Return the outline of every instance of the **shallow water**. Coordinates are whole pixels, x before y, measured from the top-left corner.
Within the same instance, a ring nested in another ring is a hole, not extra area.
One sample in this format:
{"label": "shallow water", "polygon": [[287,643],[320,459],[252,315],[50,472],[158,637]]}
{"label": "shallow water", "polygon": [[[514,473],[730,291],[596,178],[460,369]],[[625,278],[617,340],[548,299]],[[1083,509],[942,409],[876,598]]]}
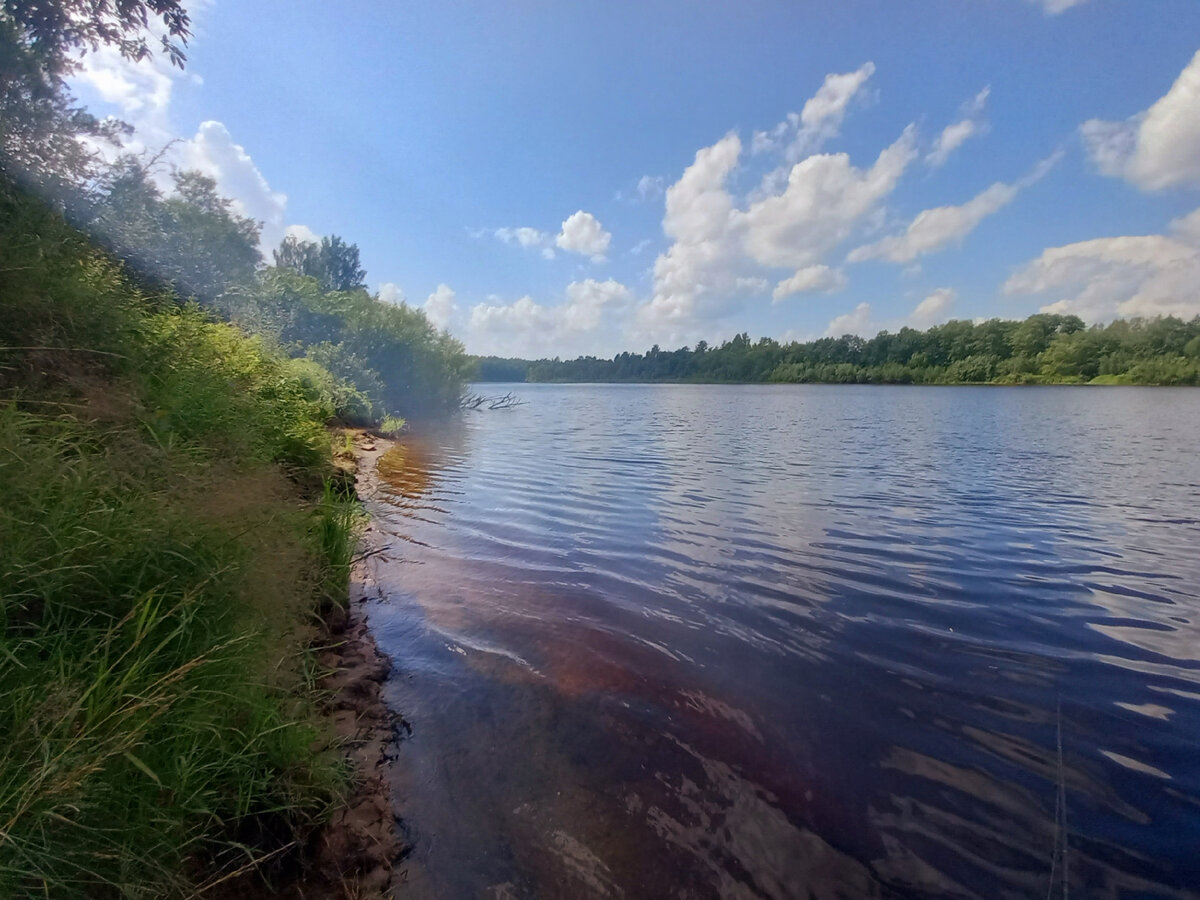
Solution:
{"label": "shallow water", "polygon": [[[1065,877],[1074,896],[1189,896],[1200,882],[1200,389],[520,385],[520,408],[467,414],[457,425],[407,437],[388,459],[387,493],[372,504],[388,550],[372,560],[384,590],[370,612],[381,646],[398,661],[388,696],[414,729],[401,746],[397,791],[414,851],[409,863],[413,894],[446,897],[653,897],[1062,896]],[[1067,854],[1056,854],[1058,806],[1065,802]]]}

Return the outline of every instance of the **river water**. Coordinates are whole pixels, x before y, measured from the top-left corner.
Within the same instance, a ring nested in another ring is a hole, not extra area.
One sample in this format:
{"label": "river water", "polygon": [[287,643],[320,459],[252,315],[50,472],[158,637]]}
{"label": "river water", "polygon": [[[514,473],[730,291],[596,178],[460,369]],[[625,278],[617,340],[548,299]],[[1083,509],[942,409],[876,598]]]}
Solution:
{"label": "river water", "polygon": [[519,408],[466,414],[450,426],[407,436],[382,462],[386,490],[370,504],[385,550],[371,560],[382,589],[369,611],[380,645],[397,661],[387,696],[412,726],[400,749],[396,791],[413,851],[408,861],[409,897],[1063,897],[1197,896],[1200,875],[1200,390],[1153,388],[919,388],[854,386],[518,385]]}

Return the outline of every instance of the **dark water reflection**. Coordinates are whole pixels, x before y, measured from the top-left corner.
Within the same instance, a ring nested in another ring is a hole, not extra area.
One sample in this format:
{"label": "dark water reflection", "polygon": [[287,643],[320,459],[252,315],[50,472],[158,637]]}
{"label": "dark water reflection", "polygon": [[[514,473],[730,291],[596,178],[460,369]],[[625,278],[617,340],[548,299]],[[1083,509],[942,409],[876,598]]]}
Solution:
{"label": "dark water reflection", "polygon": [[1200,390],[640,386],[521,386],[522,408],[469,415],[458,426],[406,439],[387,475],[392,489],[375,506],[391,549],[375,559],[386,596],[371,612],[383,646],[399,660],[391,698],[412,722],[398,789],[417,848],[411,864],[414,893],[448,897],[618,896],[653,897],[1062,896],[1062,865],[1050,883],[1058,781],[1065,783],[1070,890],[1077,896],[1193,896],[1200,873]]}

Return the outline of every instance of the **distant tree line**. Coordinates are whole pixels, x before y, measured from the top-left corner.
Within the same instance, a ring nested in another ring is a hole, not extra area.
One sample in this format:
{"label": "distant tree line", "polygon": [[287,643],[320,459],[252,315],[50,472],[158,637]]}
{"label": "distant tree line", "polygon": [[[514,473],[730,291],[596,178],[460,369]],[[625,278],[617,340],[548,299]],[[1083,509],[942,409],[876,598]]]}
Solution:
{"label": "distant tree line", "polygon": [[923,384],[1015,384],[1072,383],[1180,385],[1200,385],[1200,316],[1188,322],[1174,317],[1121,320],[1088,328],[1078,316],[1040,313],[1023,320],[953,321],[922,331],[906,327],[894,332],[884,331],[869,339],[853,335],[784,344],[766,337],[753,342],[745,332],[713,348],[701,340],[695,347],[665,351],[654,345],[646,354],[622,353],[610,359],[583,357],[572,360],[530,360],[479,357],[478,378],[484,381],[576,382],[729,382]]}

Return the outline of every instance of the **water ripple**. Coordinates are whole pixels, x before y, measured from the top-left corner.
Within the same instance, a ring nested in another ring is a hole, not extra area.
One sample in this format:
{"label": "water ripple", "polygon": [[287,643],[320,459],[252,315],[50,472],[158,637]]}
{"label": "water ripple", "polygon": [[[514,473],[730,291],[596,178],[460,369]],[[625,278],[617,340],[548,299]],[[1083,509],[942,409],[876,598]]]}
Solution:
{"label": "water ripple", "polygon": [[1081,895],[1182,896],[1200,881],[1200,788],[1200,517],[1200,392],[1160,390],[1048,390],[661,386],[522,386],[518,409],[473,415],[451,429],[407,438],[388,493],[375,510],[400,549],[377,561],[391,590],[378,612],[381,639],[413,676],[392,686],[417,731],[405,752],[417,780],[406,787],[406,813],[425,836],[416,857],[437,874],[445,896],[477,896],[499,885],[510,894],[749,896],[1024,896],[1046,893],[1058,779],[1068,788],[1073,888]]}

